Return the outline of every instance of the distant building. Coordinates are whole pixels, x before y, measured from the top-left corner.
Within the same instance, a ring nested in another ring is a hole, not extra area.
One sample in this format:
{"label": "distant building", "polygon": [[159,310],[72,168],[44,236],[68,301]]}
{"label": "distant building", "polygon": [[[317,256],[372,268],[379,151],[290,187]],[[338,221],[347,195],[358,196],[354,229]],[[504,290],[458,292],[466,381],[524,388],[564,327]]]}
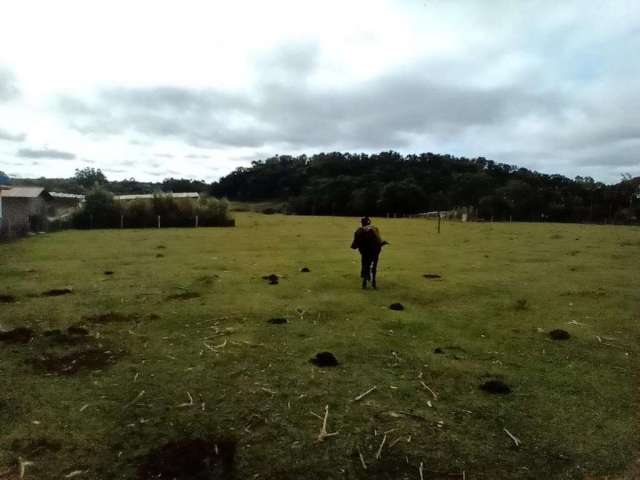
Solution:
{"label": "distant building", "polygon": [[200,194],[196,192],[185,192],[181,193],[166,193],[144,194],[120,195],[115,195],[113,200],[120,201],[130,201],[142,199],[143,200],[151,200],[155,197],[167,197],[177,199],[198,199],[200,196]]}
{"label": "distant building", "polygon": [[0,188],[0,237],[8,237],[21,236],[26,234],[30,231],[39,231],[43,229],[46,221],[48,204],[53,199],[47,191],[41,187],[20,187],[4,186]]}

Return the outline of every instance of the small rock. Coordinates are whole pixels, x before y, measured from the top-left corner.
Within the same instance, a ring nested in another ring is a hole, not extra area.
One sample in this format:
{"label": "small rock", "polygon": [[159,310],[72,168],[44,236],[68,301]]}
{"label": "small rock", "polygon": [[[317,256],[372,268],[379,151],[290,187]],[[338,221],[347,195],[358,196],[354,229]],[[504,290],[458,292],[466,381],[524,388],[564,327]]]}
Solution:
{"label": "small rock", "polygon": [[336,358],[332,353],[328,352],[320,352],[313,358],[310,361],[314,364],[319,367],[330,367],[337,366],[338,362]]}
{"label": "small rock", "polygon": [[389,306],[389,307],[391,310],[400,311],[404,310],[404,306],[400,303],[394,303],[390,305]]}

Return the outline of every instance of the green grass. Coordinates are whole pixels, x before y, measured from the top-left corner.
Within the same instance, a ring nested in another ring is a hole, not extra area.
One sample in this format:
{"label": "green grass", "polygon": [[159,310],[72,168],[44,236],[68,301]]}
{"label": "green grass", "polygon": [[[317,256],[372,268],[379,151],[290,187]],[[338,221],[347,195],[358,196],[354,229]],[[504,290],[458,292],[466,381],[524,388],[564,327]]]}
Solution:
{"label": "green grass", "polygon": [[[175,438],[213,436],[237,441],[235,468],[237,479],[418,479],[418,464],[424,464],[424,478],[447,478],[430,473],[465,473],[468,479],[584,478],[588,475],[622,478],[638,456],[638,374],[640,347],[640,232],[639,228],[544,224],[478,224],[444,223],[439,236],[432,220],[386,219],[375,222],[390,244],[381,255],[377,291],[359,289],[359,256],[349,248],[356,219],[237,213],[237,228],[172,230],[67,231],[0,245],[0,294],[13,294],[19,301],[0,305],[0,329],[28,326],[39,334],[29,345],[0,344],[0,476],[20,458],[32,462],[25,478],[56,479],[80,469],[84,479],[136,479],[136,469],[148,452]],[[48,354],[62,355],[78,346],[55,345],[41,333],[76,324],[89,328],[93,347],[113,352],[115,363],[99,370],[81,370],[75,375],[48,375],[34,367],[33,360]],[[507,396],[492,396],[477,388],[489,378],[500,378],[514,390]],[[308,362],[319,351],[333,351],[342,365],[333,369],[319,369]],[[340,433],[317,444],[323,413],[329,405],[328,429]],[[97,323],[87,317],[111,312],[122,314],[120,321]],[[559,327],[573,335],[569,341],[553,341],[545,333]],[[43,290],[72,286],[72,295],[43,298]],[[260,277],[274,273],[282,276],[279,285],[270,285]],[[377,389],[358,403],[352,399],[376,384]],[[389,432],[380,460],[374,458],[385,432]],[[287,325],[268,325],[271,317],[288,317]],[[516,449],[503,429],[515,434],[523,443]],[[406,309],[397,313],[386,307],[400,301]],[[442,279],[425,280],[424,273],[439,273]],[[180,407],[190,393],[195,405]],[[357,452],[361,450],[368,467],[364,471]],[[422,382],[439,394],[435,401]]]}

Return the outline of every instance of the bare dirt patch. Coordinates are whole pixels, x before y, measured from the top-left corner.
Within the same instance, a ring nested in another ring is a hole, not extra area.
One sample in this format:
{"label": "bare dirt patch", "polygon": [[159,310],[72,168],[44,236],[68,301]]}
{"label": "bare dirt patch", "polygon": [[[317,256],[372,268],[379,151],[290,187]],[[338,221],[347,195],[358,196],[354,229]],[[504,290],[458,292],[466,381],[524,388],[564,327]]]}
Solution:
{"label": "bare dirt patch", "polygon": [[60,355],[47,353],[29,361],[36,370],[48,373],[64,375],[71,375],[86,371],[102,370],[112,365],[116,362],[120,355],[109,350],[105,350],[98,348],[90,348]]}
{"label": "bare dirt patch", "polygon": [[25,327],[19,327],[12,330],[4,332],[0,332],[0,342],[15,344],[21,343],[24,344],[28,343],[32,340],[34,336],[34,332],[32,329]]}
{"label": "bare dirt patch", "polygon": [[148,453],[137,469],[137,479],[142,480],[162,479],[169,480],[229,480],[234,478],[233,468],[236,449],[236,443],[230,440],[200,439],[185,439],[170,442],[155,450]]}

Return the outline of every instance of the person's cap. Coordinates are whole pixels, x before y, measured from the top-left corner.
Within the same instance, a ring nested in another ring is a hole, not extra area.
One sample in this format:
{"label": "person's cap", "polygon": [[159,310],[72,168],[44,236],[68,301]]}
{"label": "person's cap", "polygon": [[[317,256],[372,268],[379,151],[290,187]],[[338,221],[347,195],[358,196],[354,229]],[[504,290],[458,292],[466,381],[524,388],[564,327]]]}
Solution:
{"label": "person's cap", "polygon": [[371,224],[371,221],[369,217],[364,217],[361,219],[361,223],[364,227],[364,225],[368,225]]}

